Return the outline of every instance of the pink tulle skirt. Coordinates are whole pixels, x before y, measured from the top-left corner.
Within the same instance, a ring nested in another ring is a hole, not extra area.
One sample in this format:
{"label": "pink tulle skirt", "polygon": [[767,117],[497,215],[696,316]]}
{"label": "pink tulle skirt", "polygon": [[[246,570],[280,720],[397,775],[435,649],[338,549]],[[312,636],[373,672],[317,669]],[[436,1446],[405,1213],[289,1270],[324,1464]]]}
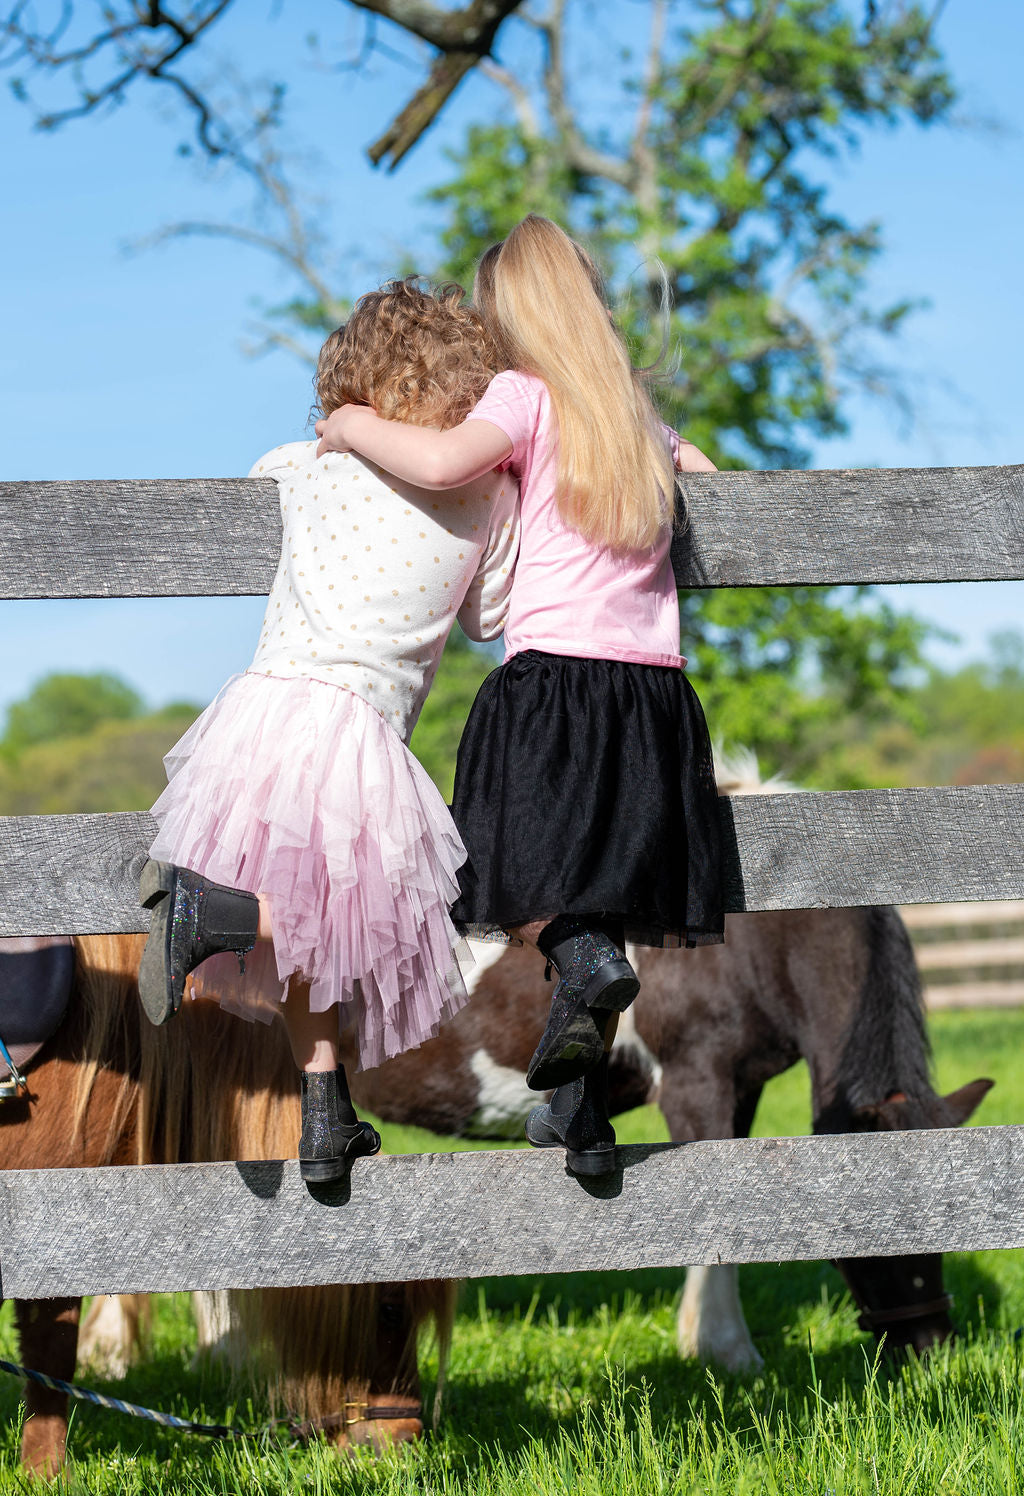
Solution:
{"label": "pink tulle skirt", "polygon": [[267,896],[271,909],[274,943],[258,942],[242,977],[234,955],[213,957],[197,969],[194,995],[212,998],[245,1017],[270,1021],[294,973],[308,981],[313,1012],[339,1004],[339,1019],[356,1023],[361,1067],[369,1068],[427,1039],[468,999],[456,956],[465,950],[447,913],[458,894],[457,871],[467,856],[447,808],[426,772],[382,718],[357,695],[326,683],[245,673],[234,678],[165,758],[169,784],[152,809],[160,828],[150,856],[192,869],[217,882]]}

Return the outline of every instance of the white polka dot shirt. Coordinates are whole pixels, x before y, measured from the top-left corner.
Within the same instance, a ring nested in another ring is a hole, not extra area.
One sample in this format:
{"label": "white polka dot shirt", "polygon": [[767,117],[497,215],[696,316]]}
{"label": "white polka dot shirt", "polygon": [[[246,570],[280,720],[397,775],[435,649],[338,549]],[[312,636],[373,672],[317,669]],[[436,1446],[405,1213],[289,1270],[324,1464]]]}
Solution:
{"label": "white polka dot shirt", "polygon": [[456,617],[470,638],[479,641],[499,637],[504,627],[519,540],[517,486],[511,475],[490,474],[458,490],[430,493],[383,473],[354,454],[330,454],[317,460],[314,441],[280,446],[259,459],[248,476],[272,478],[278,483],[282,523],[282,550],[251,672],[287,677],[308,676],[354,692],[374,707],[405,741],[410,736],[432,682],[446,638]]}

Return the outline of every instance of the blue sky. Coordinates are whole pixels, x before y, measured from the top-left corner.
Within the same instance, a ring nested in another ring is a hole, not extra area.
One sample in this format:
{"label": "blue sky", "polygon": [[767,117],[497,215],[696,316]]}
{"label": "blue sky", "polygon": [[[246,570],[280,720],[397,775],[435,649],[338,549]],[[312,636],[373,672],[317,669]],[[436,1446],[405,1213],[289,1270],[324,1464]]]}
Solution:
{"label": "blue sky", "polygon": [[[244,188],[175,154],[182,125],[151,89],[105,119],[75,123],[52,135],[33,131],[28,112],[5,94],[0,99],[4,336],[0,348],[2,476],[7,479],[241,474],[267,447],[302,435],[310,398],[309,371],[286,354],[248,357],[242,346],[263,305],[287,298],[293,288],[278,267],[255,252],[206,240],[178,241],[138,252],[129,248],[172,220],[229,216],[245,207]],[[888,249],[874,277],[878,301],[923,296],[931,305],[912,319],[892,357],[914,391],[922,415],[909,432],[876,405],[856,403],[849,437],[817,446],[815,466],[971,464],[1024,462],[1020,425],[1024,304],[1020,260],[1024,231],[1024,109],[1019,88],[1019,59],[1024,53],[1024,6],[1017,0],[949,0],[938,33],[963,96],[964,129],[880,133],[830,172],[834,202],[854,220],[880,218]],[[259,71],[280,67],[292,79],[289,112],[294,140],[318,143],[319,161],[310,167],[346,289],[360,290],[395,268],[402,249],[429,244],[431,216],[419,197],[445,174],[444,147],[456,143],[470,119],[490,117],[503,102],[483,78],[464,86],[440,124],[392,176],[372,170],[363,151],[422,76],[413,47],[404,47],[408,63],[377,57],[366,72],[332,72],[303,61],[302,39],[318,15],[311,0],[239,7],[231,29],[212,38],[214,54]],[[248,663],[262,612],[261,599],[0,604],[1,708],[50,669],[115,669],[153,702],[209,699],[227,676]],[[932,649],[945,664],[982,653],[989,631],[1024,625],[1024,583],[886,588],[886,595],[961,634],[962,643]],[[618,1],[616,16],[643,15],[637,0]],[[342,43],[355,47],[360,33],[354,17]]]}

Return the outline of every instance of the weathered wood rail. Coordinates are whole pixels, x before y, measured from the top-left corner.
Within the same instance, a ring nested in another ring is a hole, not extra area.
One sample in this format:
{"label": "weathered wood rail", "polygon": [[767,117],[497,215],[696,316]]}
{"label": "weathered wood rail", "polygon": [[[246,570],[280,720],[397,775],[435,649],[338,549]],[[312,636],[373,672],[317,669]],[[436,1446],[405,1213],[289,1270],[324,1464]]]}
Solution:
{"label": "weathered wood rail", "polygon": [[902,912],[913,941],[924,984],[925,1003],[928,1008],[1024,1006],[1024,900],[991,900],[972,903],[922,905],[907,907]]}
{"label": "weathered wood rail", "polygon": [[947,1131],[728,1141],[622,1147],[617,1173],[586,1182],[566,1173],[560,1153],[489,1151],[379,1158],[356,1163],[349,1191],[311,1195],[300,1182],[296,1161],[0,1172],[0,1270],[3,1296],[29,1297],[204,1288],[283,1286],[601,1270],[711,1263],[793,1260],[1024,1246],[1024,1126]]}
{"label": "weathered wood rail", "polygon": [[[309,1196],[290,1162],[0,1174],[0,1275],[3,1294],[23,1297],[152,1289],[293,1284],[699,1262],[771,1260],[1024,1245],[1024,1128],[1004,1127],[948,1132],[729,1142],[622,1150],[622,1170],[597,1188],[565,1175],[560,1157],[513,1152],[379,1159],[357,1164],[347,1202]],[[686,479],[687,523],[673,547],[681,587],[1024,579],[1024,466],[974,469],[727,473]],[[1024,785],[728,797],[721,802],[730,910],[1024,899]],[[275,485],[247,480],[0,484],[0,596],[12,598],[253,595],[267,591],[278,559],[279,522]],[[144,929],[133,886],[152,824],[143,814],[0,819],[0,934],[95,933]]]}

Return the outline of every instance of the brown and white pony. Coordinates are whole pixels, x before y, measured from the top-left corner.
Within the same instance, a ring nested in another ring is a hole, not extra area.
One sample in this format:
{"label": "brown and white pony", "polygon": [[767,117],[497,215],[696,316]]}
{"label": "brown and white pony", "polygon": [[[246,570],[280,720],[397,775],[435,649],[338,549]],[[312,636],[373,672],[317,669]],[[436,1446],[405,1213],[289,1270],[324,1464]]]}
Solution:
{"label": "brown and white pony", "polygon": [[[157,1031],[141,1020],[135,980],[144,936],[94,936],[77,938],[75,984],[66,1019],[29,1073],[29,1098],[0,1103],[0,1168],[41,1168],[295,1156],[299,1131],[298,1079],[282,1031],[243,1023],[208,1003],[187,1003],[177,1022]],[[279,1290],[233,1295],[231,1349],[265,1377],[273,1400],[295,1418],[343,1445],[409,1439],[422,1432],[416,1347],[419,1332],[433,1321],[445,1356],[454,1309],[454,1285],[428,1282],[396,1285]],[[22,1363],[65,1380],[75,1379],[80,1300],[20,1301],[15,1305]],[[52,1475],[64,1458],[67,1427],[66,1398],[29,1383],[21,1460],[31,1470]],[[140,1300],[95,1301],[93,1350],[124,1361],[126,1342],[138,1328]],[[207,1340],[219,1329],[205,1302]]]}

